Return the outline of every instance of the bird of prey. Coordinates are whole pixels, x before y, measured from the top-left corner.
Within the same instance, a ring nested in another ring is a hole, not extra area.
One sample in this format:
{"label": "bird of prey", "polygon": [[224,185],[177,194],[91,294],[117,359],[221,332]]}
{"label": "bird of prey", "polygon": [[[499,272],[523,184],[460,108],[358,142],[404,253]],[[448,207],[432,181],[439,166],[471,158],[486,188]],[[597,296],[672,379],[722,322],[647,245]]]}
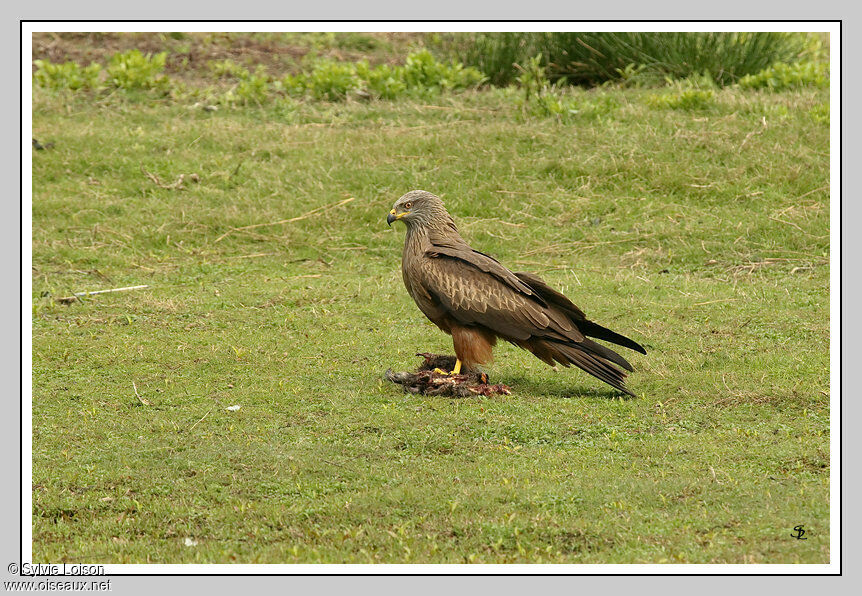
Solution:
{"label": "bird of prey", "polygon": [[646,354],[644,348],[636,342],[587,319],[584,313],[564,295],[551,288],[538,276],[528,273],[510,271],[495,259],[470,247],[459,234],[455,224],[440,198],[429,192],[414,189],[399,198],[388,215],[387,222],[402,221],[407,228],[402,258],[402,273],[404,284],[421,311],[439,328],[452,336],[456,358],[454,369],[445,373],[459,375],[462,365],[468,368],[491,361],[496,339],[501,338],[528,351],[551,366],[557,362],[567,367],[574,365],[626,394],[635,396],[624,384],[626,372],[634,369],[620,354],[589,338],[597,338]]}

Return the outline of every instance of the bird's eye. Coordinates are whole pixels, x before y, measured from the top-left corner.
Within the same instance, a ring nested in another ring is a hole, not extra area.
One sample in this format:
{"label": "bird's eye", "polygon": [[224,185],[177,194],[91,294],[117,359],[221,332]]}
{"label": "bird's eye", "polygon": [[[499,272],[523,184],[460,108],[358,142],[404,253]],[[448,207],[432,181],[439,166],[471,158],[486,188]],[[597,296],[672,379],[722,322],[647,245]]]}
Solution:
{"label": "bird's eye", "polygon": [[405,209],[410,209],[412,207],[412,203],[410,202],[408,202],[403,205]]}

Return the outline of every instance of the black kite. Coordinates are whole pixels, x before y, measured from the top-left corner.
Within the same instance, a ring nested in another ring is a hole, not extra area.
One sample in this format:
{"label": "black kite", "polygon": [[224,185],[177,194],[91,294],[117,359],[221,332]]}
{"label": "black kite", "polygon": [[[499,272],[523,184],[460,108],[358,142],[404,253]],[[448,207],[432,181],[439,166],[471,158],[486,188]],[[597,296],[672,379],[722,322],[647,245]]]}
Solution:
{"label": "black kite", "polygon": [[387,222],[402,221],[407,227],[402,259],[402,273],[405,286],[422,312],[439,328],[452,336],[457,360],[452,374],[459,374],[462,364],[469,368],[492,360],[492,348],[499,337],[530,352],[551,366],[558,362],[566,367],[574,365],[623,392],[635,396],[624,384],[626,373],[615,365],[632,372],[634,368],[620,355],[588,337],[605,340],[645,354],[644,348],[636,342],[588,320],[583,312],[565,296],[551,288],[538,276],[528,273],[514,273],[489,256],[471,248],[459,234],[453,220],[438,197],[426,191],[414,190],[402,196],[388,215]]}

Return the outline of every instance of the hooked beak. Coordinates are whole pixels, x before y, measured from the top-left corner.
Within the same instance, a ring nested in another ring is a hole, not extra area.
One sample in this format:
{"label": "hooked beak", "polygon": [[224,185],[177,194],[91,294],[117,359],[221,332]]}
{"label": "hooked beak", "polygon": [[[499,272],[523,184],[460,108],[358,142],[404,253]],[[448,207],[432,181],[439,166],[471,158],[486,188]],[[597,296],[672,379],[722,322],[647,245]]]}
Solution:
{"label": "hooked beak", "polygon": [[394,208],[389,212],[389,213],[386,220],[388,225],[391,227],[391,223],[394,221],[398,220],[404,214],[400,215],[396,215],[396,212]]}

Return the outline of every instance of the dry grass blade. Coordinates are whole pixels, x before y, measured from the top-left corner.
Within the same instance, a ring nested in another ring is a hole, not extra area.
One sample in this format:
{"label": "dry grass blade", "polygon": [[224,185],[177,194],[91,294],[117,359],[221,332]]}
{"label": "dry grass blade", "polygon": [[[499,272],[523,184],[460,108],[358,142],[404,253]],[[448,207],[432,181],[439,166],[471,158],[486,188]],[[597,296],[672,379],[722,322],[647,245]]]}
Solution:
{"label": "dry grass blade", "polygon": [[739,148],[740,153],[746,144],[753,136],[763,134],[768,126],[765,116],[761,119],[761,129],[749,132],[744,139]]}
{"label": "dry grass blade", "polygon": [[133,286],[101,290],[80,292],[76,293],[72,296],[56,298],[56,302],[63,304],[70,304],[79,300],[84,297],[108,293],[131,291],[133,290],[149,288],[149,285],[139,285]]}
{"label": "dry grass blade", "polygon": [[229,235],[234,232],[243,232],[262,227],[271,226],[295,222],[306,219],[327,209],[339,207],[355,200],[355,197],[350,197],[341,201],[331,204],[322,206],[312,210],[302,215],[292,218],[276,221],[233,228],[215,240],[216,244]]}
{"label": "dry grass blade", "polygon": [[141,396],[138,391],[137,388],[135,381],[134,380],[132,381],[134,392],[136,396],[142,405],[148,406],[152,405],[151,402]]}

